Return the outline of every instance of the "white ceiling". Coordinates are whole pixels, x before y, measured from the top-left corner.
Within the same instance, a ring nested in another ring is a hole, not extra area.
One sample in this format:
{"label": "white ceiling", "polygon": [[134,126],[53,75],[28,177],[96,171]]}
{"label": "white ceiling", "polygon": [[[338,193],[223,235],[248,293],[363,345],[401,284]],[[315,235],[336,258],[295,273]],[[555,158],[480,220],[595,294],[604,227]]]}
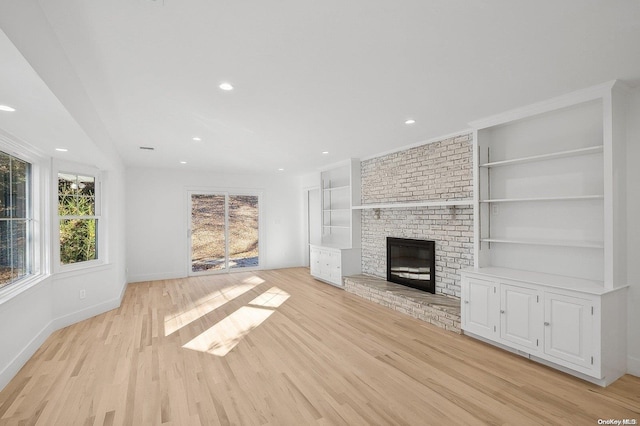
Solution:
{"label": "white ceiling", "polygon": [[[402,0],[324,0],[163,0],[102,0],[0,0],[0,26],[82,128],[103,149],[108,138],[129,167],[192,168],[231,172],[302,173],[348,157],[364,157],[465,129],[469,121],[613,79],[620,79],[632,86],[640,86],[640,2],[636,0],[545,0],[541,1],[487,0]],[[12,85],[28,93],[33,89],[14,75]],[[225,93],[217,87],[223,80],[232,83],[236,89]],[[155,152],[139,151],[139,146],[155,146]],[[412,117],[417,122],[409,127],[403,122]]]}
{"label": "white ceiling", "polygon": [[[12,141],[26,143],[32,151],[44,156],[52,156],[74,161],[81,161],[87,163],[87,159],[100,158],[100,152],[60,102],[52,93],[9,40],[4,33],[0,30],[0,103],[16,108],[17,112],[0,112],[0,134]],[[64,154],[56,152],[56,148],[70,148],[72,145],[73,150]],[[89,160],[89,165],[107,166],[104,162],[97,163]]]}

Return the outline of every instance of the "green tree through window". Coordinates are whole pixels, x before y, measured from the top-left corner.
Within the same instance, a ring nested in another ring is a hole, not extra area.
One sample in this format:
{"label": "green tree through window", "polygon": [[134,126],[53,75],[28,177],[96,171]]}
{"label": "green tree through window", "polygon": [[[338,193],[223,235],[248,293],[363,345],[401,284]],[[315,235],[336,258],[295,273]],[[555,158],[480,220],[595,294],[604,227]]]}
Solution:
{"label": "green tree through window", "polygon": [[58,213],[60,221],[60,261],[63,265],[93,260],[98,258],[98,217],[96,213],[96,177],[64,173],[58,173]]}

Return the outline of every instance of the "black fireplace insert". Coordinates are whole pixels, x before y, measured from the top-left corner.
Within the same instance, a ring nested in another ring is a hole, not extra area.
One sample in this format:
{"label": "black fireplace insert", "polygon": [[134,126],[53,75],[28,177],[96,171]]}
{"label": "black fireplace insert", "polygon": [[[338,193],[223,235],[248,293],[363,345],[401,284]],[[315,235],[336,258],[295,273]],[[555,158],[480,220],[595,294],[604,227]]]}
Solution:
{"label": "black fireplace insert", "polygon": [[387,237],[387,281],[389,281],[435,294],[435,241],[397,238]]}

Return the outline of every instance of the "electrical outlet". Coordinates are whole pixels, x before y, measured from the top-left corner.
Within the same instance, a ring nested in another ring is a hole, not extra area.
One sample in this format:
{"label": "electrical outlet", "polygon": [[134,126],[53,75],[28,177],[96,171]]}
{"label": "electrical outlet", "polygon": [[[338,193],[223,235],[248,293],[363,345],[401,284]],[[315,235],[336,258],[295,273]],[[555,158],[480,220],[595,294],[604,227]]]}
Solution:
{"label": "electrical outlet", "polygon": [[497,216],[499,213],[499,205],[495,204],[494,203],[491,207],[492,215]]}
{"label": "electrical outlet", "polygon": [[79,292],[79,299],[85,299],[86,295],[86,293],[85,289],[81,289]]}

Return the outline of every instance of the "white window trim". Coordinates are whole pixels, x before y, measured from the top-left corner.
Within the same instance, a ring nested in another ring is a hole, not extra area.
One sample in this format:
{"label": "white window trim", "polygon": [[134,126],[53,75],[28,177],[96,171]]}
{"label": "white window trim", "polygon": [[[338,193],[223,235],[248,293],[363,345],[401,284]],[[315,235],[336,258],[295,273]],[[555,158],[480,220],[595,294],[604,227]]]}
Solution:
{"label": "white window trim", "polygon": [[4,152],[31,164],[31,177],[30,198],[32,219],[30,260],[31,274],[0,289],[0,305],[41,282],[50,274],[50,243],[49,234],[50,224],[49,205],[48,200],[50,196],[49,192],[50,166],[48,159],[37,150],[26,143],[0,130],[0,149]]}
{"label": "white window trim", "polygon": [[[103,195],[103,174],[98,168],[82,164],[59,160],[54,160],[51,175],[51,183],[52,198],[51,202],[52,238],[52,264],[54,273],[63,273],[77,271],[90,268],[100,267],[107,264],[107,251],[105,217],[102,204]],[[98,219],[97,240],[97,249],[98,259],[64,265],[60,262],[60,228],[58,210],[58,173],[64,173],[91,176],[95,177],[95,215],[89,217]]]}

